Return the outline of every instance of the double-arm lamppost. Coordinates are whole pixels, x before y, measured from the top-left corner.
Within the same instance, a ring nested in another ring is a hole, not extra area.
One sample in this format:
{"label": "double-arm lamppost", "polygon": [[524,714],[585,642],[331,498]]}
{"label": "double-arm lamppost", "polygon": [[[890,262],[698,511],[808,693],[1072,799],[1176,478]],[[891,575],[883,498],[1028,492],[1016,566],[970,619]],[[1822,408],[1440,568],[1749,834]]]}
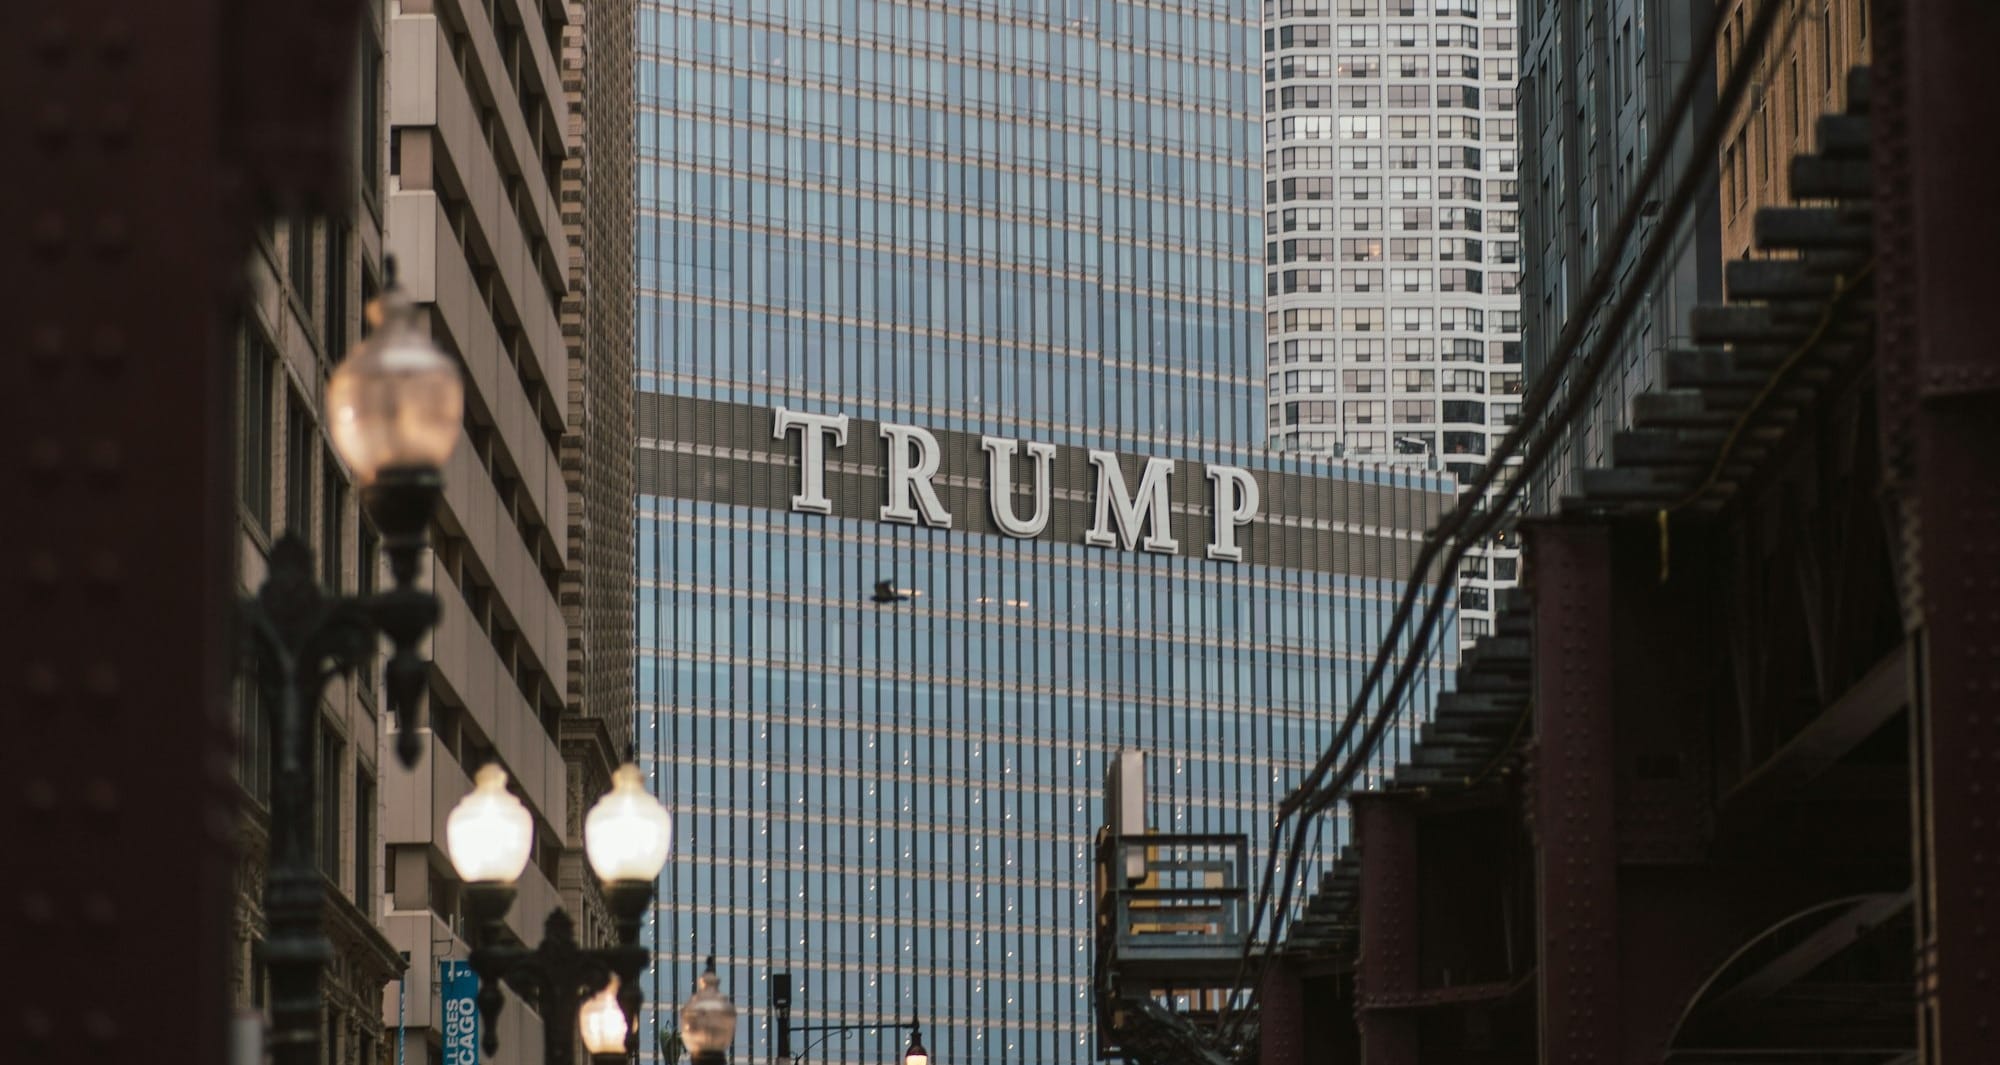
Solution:
{"label": "double-arm lamppost", "polygon": [[353,597],[325,596],[313,579],[312,554],[295,529],[286,533],[271,550],[268,576],[255,597],[241,603],[241,618],[272,733],[268,874],[265,887],[265,955],[271,982],[272,1050],[276,1065],[318,1065],[322,974],[333,955],[324,933],[325,888],[315,857],[313,770],[317,763],[318,707],[328,681],[372,660],[385,634],[393,644],[384,685],[398,728],[397,756],[412,767],[420,754],[415,718],[427,668],[416,648],[439,614],[437,600],[414,584],[429,518],[441,489],[440,471],[460,435],[464,385],[458,367],[431,343],[393,279],[393,262],[388,262],[386,291],[367,312],[380,329],[354,349],[333,373],[326,392],[331,442],[361,485],[361,499],[381,535],[395,585],[380,594]]}
{"label": "double-arm lamppost", "polygon": [[628,763],[614,772],[612,789],[588,812],[584,825],[586,854],[614,919],[618,942],[604,947],[579,947],[571,918],[559,907],[546,916],[542,943],[529,949],[508,934],[504,920],[515,898],[515,884],[529,859],[535,831],[528,809],[507,790],[507,773],[497,765],[488,764],[477,771],[474,789],[457,804],[446,821],[447,847],[454,866],[464,883],[467,915],[472,931],[471,967],[479,978],[478,1002],[485,1030],[483,1044],[488,1056],[498,1051],[496,1020],[504,1004],[501,981],[537,1004],[543,1022],[545,1061],[550,1065],[571,1065],[574,1041],[568,1018],[573,1017],[593,1061],[622,1062],[636,1046],[635,1032],[642,999],[640,978],[651,954],[639,941],[643,920],[671,846],[671,815],[645,788],[637,767]]}

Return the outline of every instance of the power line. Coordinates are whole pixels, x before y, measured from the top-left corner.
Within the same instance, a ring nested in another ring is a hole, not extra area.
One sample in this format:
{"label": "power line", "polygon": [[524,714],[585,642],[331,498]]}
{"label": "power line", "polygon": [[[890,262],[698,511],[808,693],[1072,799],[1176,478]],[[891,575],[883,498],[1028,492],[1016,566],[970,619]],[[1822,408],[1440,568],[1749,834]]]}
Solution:
{"label": "power line", "polygon": [[[1501,442],[1451,515],[1428,535],[1381,646],[1336,735],[1311,772],[1281,803],[1272,828],[1271,850],[1243,952],[1224,1013],[1224,1033],[1233,1032],[1240,1019],[1235,1008],[1277,870],[1277,850],[1287,818],[1305,815],[1284,864],[1285,885],[1279,906],[1272,910],[1272,932],[1259,969],[1274,955],[1281,914],[1288,909],[1310,819],[1341,796],[1374,747],[1427,650],[1450,588],[1445,582],[1474,541],[1492,533],[1532,474],[1538,473],[1615,352],[1616,342],[1666,255],[1697,193],[1715,178],[1711,167],[1726,123],[1746,94],[1758,61],[1775,27],[1780,5],[1769,4],[1756,12],[1715,106],[1698,133],[1688,164],[1682,168],[1658,226],[1650,233],[1616,302],[1600,322],[1595,315],[1573,315],[1555,344],[1563,356],[1535,380],[1523,402],[1522,418]],[[1690,64],[1673,97],[1662,136],[1626,202],[1608,246],[1624,248],[1647,213],[1645,195],[1664,172],[1673,134],[1685,123],[1711,64]],[[1348,743],[1412,613],[1419,587],[1446,543],[1452,544],[1431,601],[1383,700],[1331,785],[1321,783]],[[1599,328],[1601,338],[1578,367],[1579,378],[1550,418],[1548,409],[1560,379],[1556,369],[1573,359],[1586,330]],[[1597,307],[1618,283],[1622,259],[1602,259],[1579,306]],[[1504,464],[1526,441],[1529,449],[1523,463],[1489,507],[1485,500]],[[1712,17],[1701,39],[1712,57],[1721,19]],[[1474,537],[1461,535],[1484,507]]]}

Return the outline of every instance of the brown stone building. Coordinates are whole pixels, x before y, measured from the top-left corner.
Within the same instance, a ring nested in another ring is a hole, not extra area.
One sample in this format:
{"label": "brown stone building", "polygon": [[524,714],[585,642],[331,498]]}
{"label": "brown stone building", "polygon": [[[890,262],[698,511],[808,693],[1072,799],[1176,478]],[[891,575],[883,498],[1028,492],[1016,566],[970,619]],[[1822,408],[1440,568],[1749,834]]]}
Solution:
{"label": "brown stone building", "polygon": [[1726,132],[1720,162],[1719,193],[1724,261],[1753,253],[1753,218],[1759,206],[1791,204],[1788,160],[1816,150],[1815,123],[1820,115],[1839,114],[1847,104],[1847,71],[1868,61],[1871,43],[1868,31],[1869,0],[1727,0],[1718,7],[1723,21],[1718,40],[1718,71],[1727,72],[1735,64],[1746,27],[1758,3],[1785,3],[1791,8],[1758,61],[1759,69],[1752,91]]}
{"label": "brown stone building", "polygon": [[[262,584],[273,543],[294,532],[312,546],[322,587],[335,594],[356,594],[388,581],[350,476],[332,449],[322,422],[324,391],[334,366],[364,332],[363,307],[379,288],[383,242],[381,129],[382,5],[367,4],[355,62],[361,87],[350,118],[355,170],[345,204],[320,214],[278,212],[257,234],[246,268],[246,297],[236,331],[238,592],[248,596]],[[326,928],[335,956],[323,983],[327,1004],[322,1043],[328,1065],[379,1062],[388,1046],[378,1013],[382,994],[404,965],[381,929],[383,874],[380,843],[382,776],[402,773],[386,752],[387,710],[378,690],[379,668],[332,681],[318,710],[313,775],[316,817],[314,851],[328,887]],[[239,1010],[258,1011],[266,1001],[264,876],[268,861],[272,728],[250,670],[240,670],[234,691],[239,724],[238,771],[242,802],[232,950],[232,993]]]}
{"label": "brown stone building", "polygon": [[[570,564],[560,589],[569,636],[566,711],[559,738],[569,777],[566,831],[572,844],[581,843],[583,814],[610,787],[609,771],[629,757],[633,725],[633,544],[634,532],[633,313],[634,8],[619,0],[566,0],[570,19],[562,34],[561,72],[570,114],[560,186],[562,224],[570,242],[569,289],[559,314],[568,350],[567,431],[562,439],[561,462],[569,496],[567,531]],[[559,866],[558,888],[587,942],[611,938],[607,918],[580,847],[571,846]]]}
{"label": "brown stone building", "polygon": [[[531,944],[551,908],[569,907],[587,940],[610,935],[582,859],[581,818],[631,744],[631,8],[614,0],[379,0],[369,4],[359,47],[351,199],[339,210],[306,217],[281,211],[261,230],[248,266],[250,301],[238,336],[240,592],[256,589],[275,539],[296,530],[313,546],[328,590],[351,594],[388,581],[354,487],[321,430],[324,386],[333,367],[364,333],[363,307],[381,288],[386,254],[436,342],[465,368],[465,432],[449,462],[419,582],[438,596],[442,614],[426,648],[432,664],[421,761],[406,772],[389,752],[394,725],[379,694],[380,666],[332,683],[321,709],[318,851],[334,897],[326,924],[337,958],[326,979],[325,1062],[362,1065],[438,1058],[437,962],[468,956],[456,879],[444,847],[443,821],[481,763],[499,761],[536,819],[536,842],[509,925]],[[238,883],[234,979],[238,1007],[254,1012],[265,1004],[262,950],[269,728],[248,679],[238,683],[242,790],[247,800]],[[541,1019],[513,1000],[500,1019],[503,1047],[538,1048]]]}

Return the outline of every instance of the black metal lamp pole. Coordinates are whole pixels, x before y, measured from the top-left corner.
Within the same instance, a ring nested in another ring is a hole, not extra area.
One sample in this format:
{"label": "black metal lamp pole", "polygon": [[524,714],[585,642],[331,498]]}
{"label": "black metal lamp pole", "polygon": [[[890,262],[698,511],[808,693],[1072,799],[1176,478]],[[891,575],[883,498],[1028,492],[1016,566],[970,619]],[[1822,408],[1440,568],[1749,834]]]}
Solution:
{"label": "black metal lamp pole", "polygon": [[405,766],[414,766],[421,749],[415,719],[427,668],[416,647],[438,616],[438,600],[414,585],[425,530],[442,482],[434,469],[384,471],[362,496],[382,535],[395,583],[388,592],[362,597],[325,596],[314,581],[311,551],[295,534],[287,533],[272,549],[269,575],[255,597],[242,602],[241,610],[267,712],[272,715],[270,854],[264,901],[268,926],[264,947],[271,980],[272,1052],[275,1065],[319,1065],[323,973],[333,954],[324,933],[325,886],[312,849],[315,836],[312,772],[317,760],[318,707],[328,681],[371,660],[385,634],[395,648],[385,673],[385,689],[399,729],[397,754]]}
{"label": "black metal lamp pole", "polygon": [[372,659],[385,634],[393,645],[383,684],[398,727],[397,755],[405,767],[414,767],[422,749],[415,722],[428,668],[417,648],[440,614],[437,598],[415,585],[431,515],[443,488],[440,471],[462,433],[463,383],[460,368],[431,342],[416,311],[395,283],[393,259],[385,259],[385,289],[366,311],[379,330],[349,352],[326,383],[327,427],[335,448],[363,486],[360,499],[380,532],[394,582],[386,592],[358,597],[325,596],[314,581],[311,551],[293,530],[280,539],[271,552],[267,578],[255,597],[241,603],[241,620],[266,712],[272,716],[271,813],[265,905],[268,926],[265,947],[272,988],[272,1049],[275,1065],[319,1065],[321,980],[332,953],[324,934],[325,887],[314,857],[313,772],[317,764],[318,710],[327,682]]}
{"label": "black metal lamp pole", "polygon": [[484,1030],[482,1046],[489,1057],[499,1050],[496,1020],[504,1005],[501,981],[538,1006],[544,1027],[544,1054],[546,1065],[572,1065],[577,1037],[573,1024],[583,1003],[618,978],[617,1002],[627,1020],[626,1054],[594,1054],[593,1061],[621,1062],[636,1049],[636,1025],[643,1001],[640,977],[651,955],[639,941],[643,917],[655,894],[653,882],[611,882],[602,886],[617,929],[618,943],[589,949],[577,945],[572,919],[560,907],[547,915],[542,942],[531,949],[511,940],[504,919],[517,894],[511,884],[477,882],[465,884],[466,912],[474,934],[470,963],[480,981],[478,1000]]}

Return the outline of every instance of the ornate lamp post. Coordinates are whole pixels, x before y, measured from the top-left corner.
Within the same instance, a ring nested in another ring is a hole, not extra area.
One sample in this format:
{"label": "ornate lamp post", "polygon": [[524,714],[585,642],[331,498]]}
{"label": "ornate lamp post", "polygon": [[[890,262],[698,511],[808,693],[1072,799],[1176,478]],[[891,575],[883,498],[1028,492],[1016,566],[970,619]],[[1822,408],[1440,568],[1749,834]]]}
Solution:
{"label": "ornate lamp post", "polygon": [[615,921],[619,942],[604,948],[579,947],[571,919],[560,907],[547,914],[542,942],[531,949],[511,940],[503,923],[517,892],[514,885],[528,861],[533,839],[533,822],[525,806],[507,790],[507,773],[490,763],[477,771],[474,789],[455,806],[446,823],[447,850],[465,886],[465,902],[474,945],[469,961],[480,982],[478,1000],[485,1030],[483,1045],[488,1056],[499,1051],[496,1019],[504,1004],[501,981],[537,1003],[544,1021],[544,1054],[547,1065],[571,1065],[575,1038],[561,1018],[572,1016],[593,1060],[622,1061],[635,1046],[635,1024],[642,1002],[639,978],[651,955],[639,942],[640,929],[671,846],[671,816],[645,789],[637,767],[628,763],[614,772],[612,790],[591,809],[585,820],[585,851]]}
{"label": "ornate lamp post", "polygon": [[311,772],[317,760],[318,708],[327,682],[372,659],[384,634],[394,647],[385,675],[385,690],[399,730],[397,753],[411,767],[421,753],[415,721],[427,667],[416,649],[438,615],[437,599],[414,585],[426,529],[442,484],[440,472],[459,436],[464,389],[458,366],[432,344],[394,281],[393,261],[386,262],[387,290],[367,311],[380,330],[355,348],[334,372],[327,388],[328,422],[333,444],[360,483],[362,502],[380,532],[395,584],[387,592],[361,597],[326,597],[314,581],[311,551],[293,530],[271,549],[268,576],[256,596],[241,603],[241,619],[272,726],[270,850],[264,902],[269,930],[264,946],[271,980],[272,1052],[276,1065],[318,1065],[322,974],[332,955],[323,927],[325,891],[311,848],[315,835]]}

